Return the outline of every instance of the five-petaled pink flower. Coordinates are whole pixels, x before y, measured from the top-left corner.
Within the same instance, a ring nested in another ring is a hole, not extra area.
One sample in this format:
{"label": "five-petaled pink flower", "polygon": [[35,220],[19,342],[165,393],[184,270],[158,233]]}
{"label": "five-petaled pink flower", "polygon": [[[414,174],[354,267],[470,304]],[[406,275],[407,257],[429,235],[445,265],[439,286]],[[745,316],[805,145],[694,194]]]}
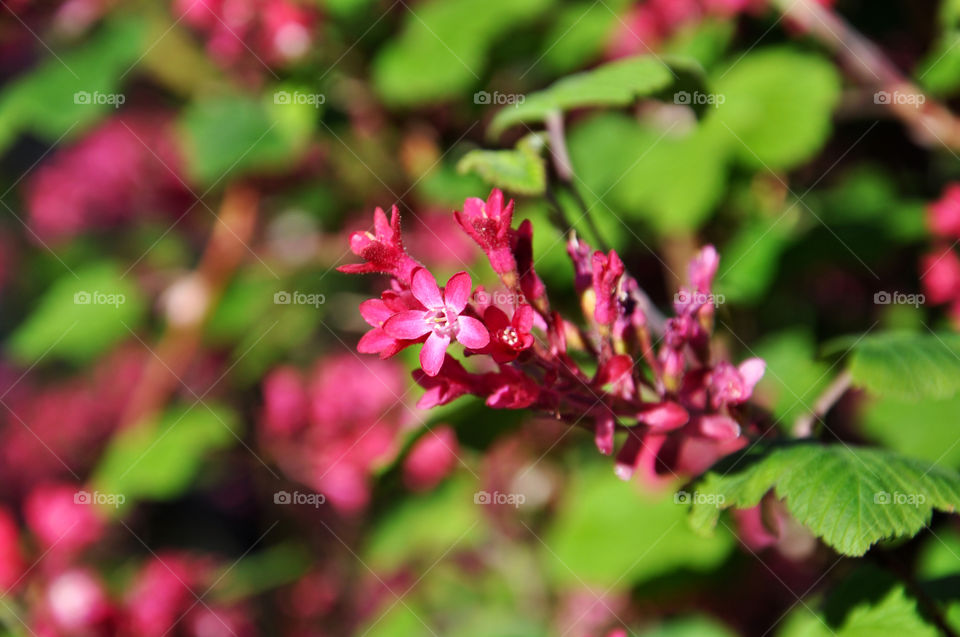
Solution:
{"label": "five-petaled pink flower", "polygon": [[493,189],[486,202],[478,198],[472,197],[465,200],[462,212],[455,212],[456,219],[467,234],[477,242],[487,255],[494,270],[501,274],[515,271],[517,266],[511,247],[511,227],[514,205],[513,199],[503,206],[503,193],[498,189]]}
{"label": "five-petaled pink flower", "polygon": [[446,350],[453,338],[469,349],[481,349],[489,343],[489,334],[483,324],[476,318],[460,315],[466,307],[472,288],[471,280],[467,272],[459,272],[451,277],[443,291],[438,286],[434,276],[421,267],[414,272],[411,287],[414,297],[424,306],[425,310],[408,310],[399,312],[383,322],[383,329],[386,334],[396,339],[415,340],[428,335],[420,354],[420,361],[424,372],[434,377],[442,366]]}

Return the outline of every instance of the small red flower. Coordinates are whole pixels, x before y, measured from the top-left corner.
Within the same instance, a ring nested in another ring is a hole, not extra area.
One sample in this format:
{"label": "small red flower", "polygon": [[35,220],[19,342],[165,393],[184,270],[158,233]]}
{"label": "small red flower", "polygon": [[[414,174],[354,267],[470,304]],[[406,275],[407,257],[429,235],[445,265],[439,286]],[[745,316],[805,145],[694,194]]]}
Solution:
{"label": "small red flower", "polygon": [[450,426],[444,425],[434,428],[426,433],[414,443],[403,464],[403,479],[406,486],[413,491],[428,491],[436,486],[455,469],[458,461],[458,444],[455,432]]}
{"label": "small red flower", "polygon": [[421,367],[428,375],[435,376],[441,368],[446,350],[453,338],[469,349],[481,349],[489,343],[489,333],[478,319],[460,315],[466,307],[472,288],[470,277],[466,272],[460,272],[451,277],[444,290],[440,290],[434,277],[426,269],[420,268],[414,272],[411,287],[414,297],[424,306],[425,310],[407,310],[396,313],[383,323],[383,332],[394,338],[404,340],[417,340],[428,335],[420,354]]}
{"label": "small red flower", "polygon": [[407,254],[403,246],[400,227],[400,218],[398,208],[394,205],[391,211],[391,217],[388,222],[385,212],[377,206],[374,215],[374,234],[367,231],[353,233],[350,238],[350,245],[352,252],[363,259],[366,263],[358,264],[351,264],[338,267],[338,271],[346,273],[385,273],[393,276],[409,286],[413,271],[420,265]]}
{"label": "small red flower", "polygon": [[463,212],[456,212],[455,217],[464,230],[483,250],[489,258],[494,271],[501,274],[515,271],[517,267],[511,248],[511,226],[514,207],[514,203],[511,199],[504,207],[503,194],[499,189],[493,189],[486,202],[478,198],[472,197],[465,200]]}
{"label": "small red flower", "polygon": [[717,409],[728,404],[741,404],[750,398],[754,387],[762,377],[765,371],[765,362],[758,358],[752,358],[741,363],[739,367],[735,368],[727,361],[721,361],[714,368],[709,377],[708,381],[713,407]]}
{"label": "small red flower", "polygon": [[960,296],[960,259],[950,247],[941,252],[929,254],[921,259],[921,280],[925,291],[932,303],[937,304],[953,301]]}
{"label": "small red flower", "polygon": [[533,309],[528,305],[520,305],[515,309],[512,319],[508,319],[506,313],[494,306],[488,307],[484,313],[484,321],[491,337],[486,353],[490,354],[497,363],[505,363],[516,359],[520,352],[533,346],[534,338],[531,332],[534,319]]}

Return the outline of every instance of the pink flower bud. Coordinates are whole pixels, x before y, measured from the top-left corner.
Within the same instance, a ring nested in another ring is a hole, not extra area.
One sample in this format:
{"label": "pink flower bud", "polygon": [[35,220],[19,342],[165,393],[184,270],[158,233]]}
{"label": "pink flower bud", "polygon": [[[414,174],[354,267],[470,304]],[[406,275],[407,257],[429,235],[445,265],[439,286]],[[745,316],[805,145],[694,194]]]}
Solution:
{"label": "pink flower bud", "polygon": [[20,545],[19,530],[13,515],[6,508],[0,508],[0,595],[3,595],[19,584],[20,579],[24,573],[26,566]]}
{"label": "pink flower bud", "polygon": [[699,421],[699,429],[701,434],[712,439],[722,441],[736,439],[740,434],[740,427],[738,423],[728,416],[716,414],[702,416]]}
{"label": "pink flower bud", "polygon": [[491,192],[486,202],[473,196],[464,202],[463,211],[455,213],[456,219],[464,230],[481,248],[486,253],[495,272],[502,274],[516,271],[517,265],[511,250],[511,239],[510,234],[514,205],[513,199],[504,206],[502,192],[495,188]]}
{"label": "pink flower bud", "polygon": [[938,200],[930,204],[927,209],[929,226],[934,233],[940,236],[948,238],[960,238],[960,184],[953,183],[947,186]]}
{"label": "pink flower bud", "polygon": [[637,417],[639,421],[653,428],[661,430],[672,430],[681,427],[689,421],[689,413],[681,406],[672,402],[667,402],[652,406],[639,413]]}
{"label": "pink flower bud", "polygon": [[419,438],[415,443],[403,463],[403,479],[406,486],[413,491],[427,491],[439,484],[456,466],[459,447],[455,433],[451,427],[444,425],[432,429]]}
{"label": "pink flower bud", "polygon": [[105,591],[99,579],[92,573],[86,570],[74,569],[59,574],[50,582],[45,592],[44,602],[51,621],[59,630],[68,634],[87,635],[99,634],[97,627],[110,617],[112,610]]}

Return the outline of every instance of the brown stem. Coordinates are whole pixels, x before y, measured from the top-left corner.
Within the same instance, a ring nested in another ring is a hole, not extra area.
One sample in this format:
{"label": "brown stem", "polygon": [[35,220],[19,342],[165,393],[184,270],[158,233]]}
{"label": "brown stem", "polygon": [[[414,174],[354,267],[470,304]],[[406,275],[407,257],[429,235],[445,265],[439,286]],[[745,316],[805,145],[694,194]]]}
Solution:
{"label": "brown stem", "polygon": [[875,101],[886,106],[891,112],[913,131],[916,141],[926,146],[941,143],[950,148],[960,148],[960,120],[944,106],[932,99],[900,72],[879,48],[850,25],[837,13],[813,0],[774,0],[775,4],[785,17],[797,23],[808,33],[827,47],[839,58],[841,64],[854,79],[875,91]]}
{"label": "brown stem", "polygon": [[[255,227],[259,194],[253,189],[243,185],[233,185],[227,189],[204,253],[196,270],[180,281],[189,281],[191,292],[189,301],[200,305],[197,311],[176,313],[177,308],[169,308],[167,329],[148,360],[143,375],[130,400],[121,419],[122,425],[130,425],[155,416],[173,393],[192,361],[200,343],[203,326],[235,270],[244,258]],[[183,318],[172,319],[175,315]]]}
{"label": "brown stem", "polygon": [[794,427],[794,435],[800,439],[812,436],[814,423],[819,420],[834,406],[850,387],[852,380],[849,371],[844,370],[829,384],[815,402],[810,412],[806,413],[798,418]]}

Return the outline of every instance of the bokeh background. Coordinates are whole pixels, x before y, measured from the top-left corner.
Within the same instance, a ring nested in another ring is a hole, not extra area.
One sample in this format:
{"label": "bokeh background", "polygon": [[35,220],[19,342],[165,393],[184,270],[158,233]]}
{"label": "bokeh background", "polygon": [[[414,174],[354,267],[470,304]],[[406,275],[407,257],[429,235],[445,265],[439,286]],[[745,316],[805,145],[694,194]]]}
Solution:
{"label": "bokeh background", "polygon": [[[960,138],[948,109],[960,83],[960,7],[956,2],[661,0],[129,0],[0,0],[0,545],[0,634],[14,636],[568,636],[622,634],[659,636],[808,635],[822,593],[841,587],[863,590],[855,569],[786,517],[775,537],[754,510],[727,517],[711,538],[690,531],[678,483],[620,482],[587,433],[520,412],[492,411],[471,397],[428,412],[414,406],[422,391],[410,379],[416,352],[385,361],[354,351],[366,327],[356,307],[383,287],[381,278],[345,277],[334,268],[353,261],[348,233],[371,228],[374,206],[399,206],[408,248],[444,280],[465,265],[495,280],[478,249],[457,228],[451,212],[497,185],[517,200],[517,216],[535,221],[537,269],[561,307],[578,307],[564,241],[570,230],[619,252],[656,305],[668,308],[688,259],[706,242],[720,250],[718,339],[733,359],[763,356],[769,369],[754,397],[787,432],[838,372],[820,347],[835,337],[880,327],[953,329],[960,267],[925,278],[953,247],[930,235],[924,209],[960,171]],[[573,177],[563,180],[542,144],[543,125],[506,114],[561,77],[634,55],[687,71],[697,78],[683,90],[569,110],[562,123]],[[952,469],[960,464],[953,399],[912,405],[853,392],[829,416],[831,436],[886,446]],[[924,533],[887,557],[918,578],[950,575],[960,567],[956,523],[941,521],[936,537]],[[917,303],[884,303],[876,294],[927,295]],[[483,493],[523,494],[521,501],[481,502]],[[929,425],[921,430],[902,424],[918,417]]]}

